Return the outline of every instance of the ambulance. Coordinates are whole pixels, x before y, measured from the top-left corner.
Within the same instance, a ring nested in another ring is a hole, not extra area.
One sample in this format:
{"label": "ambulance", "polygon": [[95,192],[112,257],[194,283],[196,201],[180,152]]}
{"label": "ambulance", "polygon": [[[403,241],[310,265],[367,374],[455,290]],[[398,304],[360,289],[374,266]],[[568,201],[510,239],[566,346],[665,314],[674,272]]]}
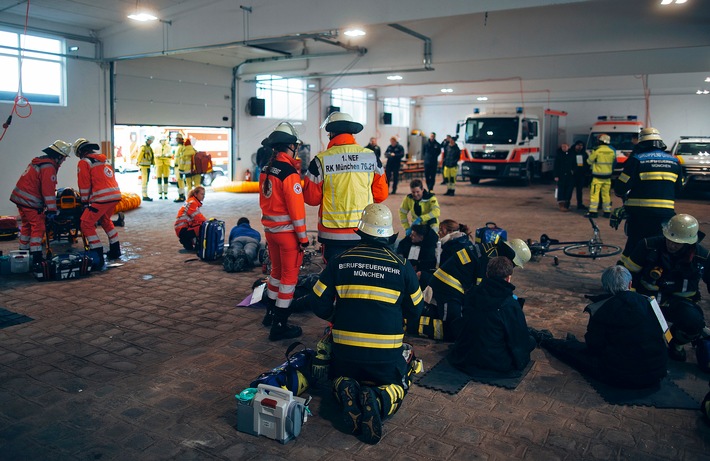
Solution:
{"label": "ambulance", "polygon": [[610,136],[611,140],[610,145],[615,148],[617,154],[615,172],[617,174],[623,170],[623,164],[629,156],[634,146],[633,139],[635,135],[637,142],[639,133],[644,124],[639,121],[637,116],[633,115],[626,116],[598,116],[597,121],[590,129],[590,133],[587,141],[586,150],[589,155],[597,145],[597,139],[600,134],[606,134]]}
{"label": "ambulance", "polygon": [[477,109],[460,124],[460,128],[463,132],[460,137],[472,158],[462,164],[462,176],[469,179],[472,184],[478,184],[481,179],[492,178],[520,179],[529,185],[533,177],[553,175],[554,156],[559,145],[566,140],[566,112],[549,110],[538,107],[527,108],[520,107],[512,109],[499,109],[483,112]]}

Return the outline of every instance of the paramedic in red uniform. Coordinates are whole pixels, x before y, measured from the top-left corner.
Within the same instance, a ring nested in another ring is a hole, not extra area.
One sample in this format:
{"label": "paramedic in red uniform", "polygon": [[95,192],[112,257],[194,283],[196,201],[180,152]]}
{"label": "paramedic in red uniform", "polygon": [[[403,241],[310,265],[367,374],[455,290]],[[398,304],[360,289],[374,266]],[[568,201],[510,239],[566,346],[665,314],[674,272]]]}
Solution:
{"label": "paramedic in red uniform", "polygon": [[19,250],[29,250],[32,257],[32,264],[43,261],[42,250],[42,242],[46,228],[45,218],[52,220],[57,215],[56,194],[57,174],[58,170],[71,151],[71,144],[58,140],[42,151],[47,155],[34,158],[19,179],[9,199],[16,204],[21,220],[20,238]]}
{"label": "paramedic in red uniform", "polygon": [[308,245],[306,230],[304,197],[300,180],[301,160],[296,156],[300,142],[296,131],[290,123],[282,122],[275,129],[262,143],[273,148],[273,154],[261,173],[259,179],[260,193],[259,200],[267,245],[272,266],[267,281],[267,312],[262,323],[266,326],[271,325],[269,339],[273,341],[298,337],[302,332],[302,328],[286,323],[291,312],[289,308],[293,299],[303,256],[303,251]]}
{"label": "paramedic in red uniform", "polygon": [[359,243],[360,238],[355,232],[362,212],[368,204],[383,202],[388,196],[388,186],[381,163],[374,152],[357,144],[353,135],[362,131],[363,125],[354,121],[350,115],[342,112],[333,112],[327,117],[322,126],[328,132],[330,141],[326,150],[318,154],[310,163],[304,182],[304,195],[306,204],[319,207],[318,241],[322,244],[324,258],[326,261]]}
{"label": "paramedic in red uniform", "polygon": [[205,195],[205,188],[199,185],[190,191],[186,202],[178,212],[174,226],[175,232],[184,248],[190,251],[194,251],[196,238],[198,237],[201,226],[206,220],[205,216],[200,211]]}
{"label": "paramedic in red uniform", "polygon": [[96,254],[93,258],[95,268],[100,269],[104,264],[103,247],[96,230],[97,221],[109,238],[110,249],[107,255],[109,259],[118,259],[121,255],[118,234],[111,219],[116,205],[121,199],[121,192],[116,180],[113,168],[105,155],[93,152],[99,149],[98,145],[83,138],[78,138],[73,145],[75,153],[80,159],[78,163],[78,186],[84,210],[81,217],[80,229],[89,246],[90,252]]}

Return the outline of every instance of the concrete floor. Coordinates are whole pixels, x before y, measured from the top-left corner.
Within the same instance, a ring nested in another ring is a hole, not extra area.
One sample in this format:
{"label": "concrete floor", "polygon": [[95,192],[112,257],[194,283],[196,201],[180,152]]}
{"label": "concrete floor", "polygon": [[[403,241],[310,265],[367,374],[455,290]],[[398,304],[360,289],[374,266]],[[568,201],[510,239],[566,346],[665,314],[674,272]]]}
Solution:
{"label": "concrete floor", "polygon": [[[289,341],[270,342],[261,324],[262,310],[236,307],[261,275],[260,269],[228,275],[219,263],[205,263],[182,251],[172,228],[179,204],[158,199],[126,214],[126,227],[118,229],[124,250],[123,266],[74,281],[38,283],[28,273],[0,278],[0,307],[32,317],[33,321],[0,330],[0,460],[244,460],[320,460],[605,459],[710,459],[710,427],[697,411],[608,405],[578,373],[538,349],[533,352],[534,367],[515,391],[473,383],[452,396],[413,385],[399,413],[386,422],[384,440],[372,447],[340,431],[338,412],[327,389],[310,389],[312,414],[298,439],[285,445],[236,431],[235,395],[260,373],[280,364]],[[579,212],[559,213],[553,195],[554,185],[547,183],[529,187],[485,181],[479,186],[460,184],[455,197],[440,196],[443,218],[454,218],[474,228],[494,220],[513,237],[538,239],[542,232],[561,240],[586,239],[592,231]],[[569,331],[582,338],[587,326],[583,294],[600,290],[599,272],[617,259],[579,260],[561,254],[559,267],[548,257],[517,270],[513,278],[519,296],[527,298],[525,309],[529,326],[550,329],[557,337]],[[229,230],[244,215],[258,228],[259,212],[256,194],[208,193],[202,210],[206,216],[224,219]],[[710,231],[710,199],[707,195],[678,201],[677,210],[698,216],[704,231]],[[707,391],[709,375],[698,372],[691,352],[683,388],[699,402]],[[305,329],[301,341],[313,348],[326,323],[310,313],[294,314],[291,320]],[[444,354],[448,345],[418,338],[409,338],[427,368],[436,364]],[[605,242],[623,245],[624,235],[599,220]],[[395,215],[404,195],[399,194],[386,200]],[[308,208],[308,228],[316,229],[316,209]],[[0,251],[15,250],[17,242],[0,242]],[[708,295],[701,304],[710,319]],[[178,196],[172,185],[171,199]]]}

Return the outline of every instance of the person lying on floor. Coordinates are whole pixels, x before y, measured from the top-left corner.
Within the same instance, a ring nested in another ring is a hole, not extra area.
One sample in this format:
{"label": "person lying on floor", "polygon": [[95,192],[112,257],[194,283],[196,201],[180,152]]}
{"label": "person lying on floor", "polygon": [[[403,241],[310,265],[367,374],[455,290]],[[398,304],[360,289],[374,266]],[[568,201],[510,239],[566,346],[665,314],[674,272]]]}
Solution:
{"label": "person lying on floor", "polygon": [[515,264],[507,257],[499,256],[490,259],[487,265],[486,278],[466,295],[463,309],[462,328],[448,356],[449,361],[453,366],[470,375],[478,375],[508,377],[518,377],[530,361],[530,353],[536,346],[536,341],[530,336],[520,300],[513,293],[515,286],[510,283]]}
{"label": "person lying on floor", "polygon": [[532,332],[541,346],[549,351],[556,357],[579,371],[614,387],[627,388],[644,388],[656,386],[665,375],[668,357],[663,331],[650,303],[650,299],[630,290],[632,279],[631,273],[623,266],[615,265],[604,270],[601,277],[602,285],[606,293],[603,297],[584,309],[591,314],[585,336],[586,343],[578,341],[573,335],[568,334],[566,339],[555,339],[545,330]]}

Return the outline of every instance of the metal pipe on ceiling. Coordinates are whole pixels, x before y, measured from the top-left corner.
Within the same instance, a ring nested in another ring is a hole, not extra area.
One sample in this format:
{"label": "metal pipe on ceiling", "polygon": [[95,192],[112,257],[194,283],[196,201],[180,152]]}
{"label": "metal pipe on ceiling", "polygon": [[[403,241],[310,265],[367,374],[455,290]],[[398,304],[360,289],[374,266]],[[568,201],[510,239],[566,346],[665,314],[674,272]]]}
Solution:
{"label": "metal pipe on ceiling", "polygon": [[[300,75],[288,76],[288,78],[309,79],[317,79],[325,77],[343,77],[367,75],[391,74],[396,73],[408,73],[430,71],[434,71],[435,69],[430,67],[430,68],[397,69],[373,71],[362,71],[343,73],[323,73],[304,75]],[[253,83],[258,81],[253,79],[251,80],[245,80],[246,83]]]}
{"label": "metal pipe on ceiling", "polygon": [[411,35],[424,41],[424,57],[423,61],[424,65],[427,69],[431,68],[432,56],[432,43],[430,38],[413,30],[396,23],[392,23],[387,25],[388,26],[405,33]]}

